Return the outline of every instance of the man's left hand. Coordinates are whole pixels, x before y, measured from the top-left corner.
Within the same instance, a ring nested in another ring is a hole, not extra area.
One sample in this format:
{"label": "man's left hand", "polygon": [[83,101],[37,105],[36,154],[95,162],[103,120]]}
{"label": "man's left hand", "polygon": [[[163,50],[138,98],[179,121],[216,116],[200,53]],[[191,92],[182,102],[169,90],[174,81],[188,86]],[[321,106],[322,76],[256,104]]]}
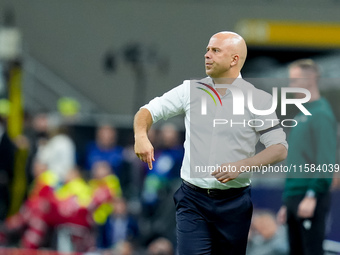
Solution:
{"label": "man's left hand", "polygon": [[311,218],[314,216],[315,206],[316,208],[317,199],[314,197],[305,197],[300,203],[298,209],[298,213],[297,213],[299,217],[304,218]]}

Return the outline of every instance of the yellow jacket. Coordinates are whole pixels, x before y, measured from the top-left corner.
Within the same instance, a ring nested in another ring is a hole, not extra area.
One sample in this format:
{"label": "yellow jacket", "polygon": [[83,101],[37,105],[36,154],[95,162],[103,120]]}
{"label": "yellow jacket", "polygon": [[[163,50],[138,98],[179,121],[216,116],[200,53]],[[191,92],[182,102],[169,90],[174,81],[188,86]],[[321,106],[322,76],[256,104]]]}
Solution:
{"label": "yellow jacket", "polygon": [[[108,187],[113,197],[120,197],[122,196],[122,192],[121,187],[119,180],[115,175],[111,174],[101,179],[93,179],[89,181],[89,184],[91,188],[93,193],[94,193],[96,189],[104,187]],[[96,223],[100,225],[103,225],[106,221],[113,211],[113,204],[111,203],[103,203],[103,204],[99,206],[95,212],[93,214],[93,218]]]}
{"label": "yellow jacket", "polygon": [[61,187],[55,192],[57,199],[62,200],[64,200],[72,196],[76,196],[78,204],[82,207],[86,207],[91,203],[92,197],[92,191],[88,184],[83,179],[79,177],[72,180],[68,182]]}

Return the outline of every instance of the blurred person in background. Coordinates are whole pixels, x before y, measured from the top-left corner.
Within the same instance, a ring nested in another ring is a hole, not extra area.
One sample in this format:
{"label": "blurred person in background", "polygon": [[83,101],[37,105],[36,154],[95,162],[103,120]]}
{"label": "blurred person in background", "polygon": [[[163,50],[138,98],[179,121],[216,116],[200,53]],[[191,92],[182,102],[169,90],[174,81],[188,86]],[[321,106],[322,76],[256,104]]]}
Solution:
{"label": "blurred person in background", "polygon": [[144,183],[142,194],[142,199],[144,216],[149,220],[151,235],[158,235],[165,236],[175,243],[175,228],[176,224],[175,215],[175,209],[172,205],[173,198],[173,194],[181,184],[180,173],[181,164],[183,159],[184,151],[183,147],[180,143],[180,135],[175,125],[168,123],[162,126],[158,135],[158,149],[155,149],[155,162],[153,171],[146,170],[147,174]]}
{"label": "blurred person in background", "polygon": [[82,235],[76,234],[71,236],[75,251],[82,252],[95,248],[95,238],[93,230],[96,225],[94,218],[94,214],[99,207],[106,203],[111,203],[115,196],[110,191],[109,187],[101,185],[92,188],[81,178],[79,170],[75,168],[68,173],[65,179],[66,183],[62,186],[58,188],[56,175],[52,172],[48,170],[47,164],[37,160],[34,168],[36,177],[33,188],[27,200],[20,210],[19,213],[9,218],[2,227],[2,238],[6,243],[6,237],[13,233],[18,233],[21,240],[20,246],[24,248],[37,249],[44,246],[49,240],[47,233],[50,231],[54,231],[61,226],[65,226],[69,228],[72,233],[82,232]]}
{"label": "blurred person in background", "polygon": [[[40,236],[41,230],[45,231],[45,225],[40,213],[40,211],[45,209],[48,203],[41,197],[48,198],[58,184],[58,178],[55,174],[48,170],[47,164],[40,158],[35,158],[33,162],[33,172],[34,180],[31,186],[28,197],[20,209],[19,212],[14,215],[7,218],[0,228],[0,233],[2,245],[12,244],[13,238],[19,236],[19,241],[21,237],[21,245],[25,247],[38,242],[40,246],[43,242],[43,236]],[[36,237],[32,239],[30,235],[33,232],[32,236]],[[32,229],[32,231],[26,231]]]}
{"label": "blurred person in background", "polygon": [[14,164],[14,156],[16,148],[15,147],[11,140],[8,136],[6,129],[6,123],[4,118],[0,115],[0,222],[6,218],[9,209],[10,203],[10,191],[11,183],[13,178]]}
{"label": "blurred person in background", "polygon": [[39,144],[37,153],[42,155],[38,157],[44,157],[48,165],[49,170],[53,171],[59,178],[62,183],[68,174],[76,165],[76,152],[75,145],[73,140],[69,134],[69,127],[65,125],[58,125],[55,127],[49,127],[49,137],[46,143],[42,140],[43,144]]}
{"label": "blurred person in background", "polygon": [[55,191],[55,195],[57,199],[61,201],[67,199],[71,197],[76,197],[78,205],[81,206],[86,206],[90,203],[92,194],[92,191],[90,187],[81,175],[80,170],[77,168],[72,168],[66,176],[63,184],[59,185]]}
{"label": "blurred person in background", "polygon": [[254,212],[250,229],[249,238],[247,248],[247,255],[288,255],[289,249],[287,236],[285,227],[278,225],[275,218],[275,214],[269,211],[263,211],[259,210]]}
{"label": "blurred person in background", "polygon": [[124,198],[119,198],[114,201],[113,204],[114,209],[111,215],[107,219],[104,225],[98,227],[98,247],[102,249],[109,249],[114,247],[120,243],[126,241],[130,242],[134,244],[138,244],[139,234],[139,228],[137,220],[129,213],[126,202]]}
{"label": "blurred person in background", "polygon": [[97,254],[100,255],[141,255],[134,247],[134,246],[131,242],[127,241],[122,241],[118,243],[114,248],[105,250],[100,250],[92,254],[97,255]]}
{"label": "blurred person in background", "polygon": [[[326,218],[330,208],[331,198],[330,189],[332,181],[333,170],[329,170],[336,164],[336,144],[337,130],[336,120],[332,110],[325,98],[321,97],[318,85],[320,76],[318,66],[313,60],[307,59],[302,59],[294,62],[289,65],[290,86],[309,90],[311,94],[310,100],[303,105],[312,115],[305,115],[301,112],[294,117],[299,124],[291,129],[289,135],[288,142],[290,147],[288,152],[287,165],[300,166],[307,167],[306,172],[296,173],[289,173],[288,172],[283,195],[284,206],[282,206],[278,213],[278,221],[282,224],[287,222],[290,248],[290,255],[319,255],[323,254],[323,243],[325,236],[325,232]],[[296,92],[295,97],[300,98],[306,95]],[[318,171],[319,167],[327,166],[326,171]],[[312,164],[314,164],[314,170]]]}
{"label": "blurred person in background", "polygon": [[[161,237],[156,239],[149,244],[147,248],[147,255],[174,255],[174,249],[172,244],[168,239]],[[194,245],[196,244],[191,244]]]}
{"label": "blurred person in background", "polygon": [[[56,190],[57,208],[63,210],[56,215],[52,213],[49,220],[51,227],[66,226],[73,234],[71,237],[75,251],[82,252],[94,249],[96,245],[95,229],[99,226],[105,223],[106,219],[113,210],[112,203],[121,196],[121,190],[118,178],[114,174],[107,162],[96,162],[93,166],[92,173],[92,177],[88,184],[83,179],[78,169],[73,169],[68,175],[67,182],[61,187]],[[58,214],[62,214],[60,218]]]}
{"label": "blurred person in background", "polygon": [[26,115],[26,121],[25,134],[29,141],[30,146],[30,150],[29,157],[27,164],[27,171],[26,169],[29,184],[34,180],[33,171],[33,162],[37,152],[41,146],[45,146],[48,141],[49,127],[48,115],[45,113],[39,113],[32,116]]}
{"label": "blurred person in background", "polygon": [[[89,185],[92,191],[94,192],[99,189],[107,189],[110,193],[113,199],[120,199],[122,196],[122,191],[120,183],[118,178],[109,164],[105,161],[98,161],[92,166],[91,173],[92,177],[89,181]],[[108,217],[110,216],[114,209],[113,203],[109,202],[110,203],[103,203],[95,210],[93,214],[93,218],[98,225],[102,225],[106,222]]]}
{"label": "blurred person in background", "polygon": [[85,170],[91,170],[94,164],[99,161],[106,161],[115,172],[115,175],[118,177],[123,189],[124,193],[127,193],[130,187],[131,180],[129,168],[127,168],[125,159],[123,154],[124,148],[117,144],[118,137],[116,128],[106,124],[104,124],[97,127],[96,132],[95,141],[89,143],[85,155]]}
{"label": "blurred person in background", "polygon": [[114,127],[104,124],[106,125],[101,125],[97,127],[96,132],[95,140],[88,145],[86,155],[86,169],[90,170],[96,162],[100,161],[104,161],[108,162],[112,169],[115,169],[116,173],[118,176],[121,169],[122,161],[122,156],[123,148],[117,145],[117,131]]}
{"label": "blurred person in background", "polygon": [[128,241],[120,241],[113,250],[113,254],[111,255],[137,255],[141,253],[136,252],[136,251],[134,247],[133,243],[132,243]]}

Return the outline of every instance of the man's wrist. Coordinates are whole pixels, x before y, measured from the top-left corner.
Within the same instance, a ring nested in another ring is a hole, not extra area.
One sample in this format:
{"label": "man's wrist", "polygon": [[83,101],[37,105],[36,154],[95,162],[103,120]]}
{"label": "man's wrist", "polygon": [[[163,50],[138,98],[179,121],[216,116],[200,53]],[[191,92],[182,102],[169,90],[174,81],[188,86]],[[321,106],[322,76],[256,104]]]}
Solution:
{"label": "man's wrist", "polygon": [[135,132],[134,136],[136,140],[136,138],[147,138],[148,137],[147,132]]}

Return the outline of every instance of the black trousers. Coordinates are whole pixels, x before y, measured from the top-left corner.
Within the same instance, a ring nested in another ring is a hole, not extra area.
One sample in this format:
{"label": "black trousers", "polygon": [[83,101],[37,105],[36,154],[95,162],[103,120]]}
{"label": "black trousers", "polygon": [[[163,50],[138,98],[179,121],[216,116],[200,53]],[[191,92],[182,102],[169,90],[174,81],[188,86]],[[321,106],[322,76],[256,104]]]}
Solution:
{"label": "black trousers", "polygon": [[246,253],[246,249],[249,230],[253,208],[250,195],[250,187],[243,189],[235,189],[240,191],[234,192],[231,196],[215,197],[201,193],[191,188],[183,183],[174,195],[174,199],[176,207],[177,235],[177,246],[179,255],[242,255]]}
{"label": "black trousers", "polygon": [[287,215],[288,235],[290,247],[290,255],[320,255],[324,254],[323,249],[323,242],[325,237],[326,219],[330,207],[331,197],[329,193],[318,196],[317,203],[313,218],[305,219],[301,218],[297,216],[297,212],[299,204],[305,195],[289,197],[286,201],[287,211]]}

